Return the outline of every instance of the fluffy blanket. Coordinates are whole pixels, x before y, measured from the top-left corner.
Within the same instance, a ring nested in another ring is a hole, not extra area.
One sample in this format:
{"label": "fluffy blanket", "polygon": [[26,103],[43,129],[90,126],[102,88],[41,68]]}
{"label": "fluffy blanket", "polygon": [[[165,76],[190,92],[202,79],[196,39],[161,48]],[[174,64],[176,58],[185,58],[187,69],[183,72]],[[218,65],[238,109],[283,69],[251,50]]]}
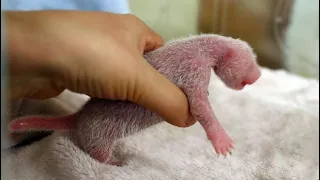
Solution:
{"label": "fluffy blanket", "polygon": [[[120,140],[114,152],[116,157],[125,161],[127,165],[119,167],[101,164],[91,158],[75,146],[60,132],[56,132],[45,138],[28,146],[17,149],[2,150],[1,157],[2,178],[6,179],[27,180],[137,180],[145,179],[162,180],[174,180],[178,179],[193,180],[197,179],[206,180],[313,180],[319,179],[319,84],[317,80],[311,80],[302,78],[283,71],[273,71],[263,68],[261,79],[254,85],[239,92],[228,89],[214,74],[211,80],[209,92],[212,105],[220,121],[235,142],[235,148],[231,156],[223,157],[217,157],[203,130],[198,123],[188,129],[177,128],[165,123],[159,124],[133,136]],[[46,114],[53,103],[52,112],[57,113],[75,111],[87,98],[69,92],[54,102],[38,105],[39,110],[46,107]],[[22,104],[20,108],[33,108],[37,106]],[[57,106],[61,109],[57,111]]]}

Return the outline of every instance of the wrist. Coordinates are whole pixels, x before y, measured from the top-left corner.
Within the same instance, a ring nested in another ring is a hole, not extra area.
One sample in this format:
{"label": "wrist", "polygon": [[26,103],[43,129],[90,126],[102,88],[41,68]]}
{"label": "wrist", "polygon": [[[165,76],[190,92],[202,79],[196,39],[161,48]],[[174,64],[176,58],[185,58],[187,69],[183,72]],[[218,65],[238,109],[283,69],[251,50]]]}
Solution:
{"label": "wrist", "polygon": [[32,12],[22,12],[6,11],[4,13],[5,17],[6,29],[7,51],[9,83],[9,92],[11,99],[19,98],[23,98],[29,95],[34,90],[38,89],[42,86],[57,86],[60,82],[60,71],[56,61],[54,61],[54,54],[51,53],[50,47],[54,47],[49,42],[48,35],[44,31],[46,19],[40,16],[36,13]]}
{"label": "wrist", "polygon": [[43,41],[45,37],[41,33],[41,26],[39,20],[42,17],[36,17],[32,15],[32,12],[23,12],[7,11],[5,13],[6,23],[7,47],[9,71],[9,76],[49,76],[47,75],[54,76],[57,72],[57,67],[55,63],[52,59],[52,55],[45,41]]}

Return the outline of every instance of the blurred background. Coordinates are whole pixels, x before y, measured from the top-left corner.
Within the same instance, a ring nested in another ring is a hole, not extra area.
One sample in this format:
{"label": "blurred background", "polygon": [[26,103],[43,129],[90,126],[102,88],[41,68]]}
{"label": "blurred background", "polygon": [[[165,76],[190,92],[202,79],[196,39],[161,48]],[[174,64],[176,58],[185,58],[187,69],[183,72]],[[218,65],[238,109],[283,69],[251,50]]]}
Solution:
{"label": "blurred background", "polygon": [[206,33],[214,33],[241,39],[249,42],[256,52],[258,56],[258,61],[261,66],[267,67],[273,69],[285,69],[293,73],[312,78],[319,79],[319,0],[130,0],[130,8],[133,14],[140,18],[157,32],[163,36],[166,41],[191,34]]}

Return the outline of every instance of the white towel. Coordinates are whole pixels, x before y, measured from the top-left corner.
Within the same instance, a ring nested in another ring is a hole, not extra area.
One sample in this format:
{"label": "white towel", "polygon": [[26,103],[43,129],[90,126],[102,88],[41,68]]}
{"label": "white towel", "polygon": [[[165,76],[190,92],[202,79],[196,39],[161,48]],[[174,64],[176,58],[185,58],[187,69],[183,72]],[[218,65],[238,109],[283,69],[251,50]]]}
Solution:
{"label": "white towel", "polygon": [[[319,180],[319,81],[306,79],[281,71],[273,71],[263,68],[261,80],[240,92],[227,89],[216,76],[212,76],[209,89],[211,103],[220,121],[236,144],[232,156],[225,157],[217,157],[211,144],[207,139],[203,130],[198,123],[189,128],[182,129],[163,123],[152,127],[133,136],[120,140],[115,148],[114,153],[117,158],[125,161],[126,165],[122,167],[113,166],[99,163],[91,158],[75,146],[61,133],[57,132],[29,146],[14,150],[1,151],[2,175],[3,179],[29,180],[127,180],[172,180],[180,179],[189,180],[258,180]],[[73,103],[73,107],[82,105],[86,98],[79,97],[69,93],[64,102]]]}

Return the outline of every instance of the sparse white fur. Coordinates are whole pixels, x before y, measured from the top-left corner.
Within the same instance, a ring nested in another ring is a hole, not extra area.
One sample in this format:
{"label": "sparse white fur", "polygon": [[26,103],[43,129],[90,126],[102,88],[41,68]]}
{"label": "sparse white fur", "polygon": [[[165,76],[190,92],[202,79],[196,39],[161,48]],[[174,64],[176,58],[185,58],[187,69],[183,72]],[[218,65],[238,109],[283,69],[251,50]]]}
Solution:
{"label": "sparse white fur", "polygon": [[[209,86],[210,96],[210,101],[216,112],[221,118],[222,123],[234,138],[237,145],[236,150],[229,158],[218,158],[213,152],[211,145],[207,140],[204,132],[199,124],[186,129],[175,128],[167,124],[160,124],[140,133],[122,140],[114,150],[118,159],[127,159],[127,166],[119,167],[98,163],[77,147],[67,138],[57,133],[25,148],[1,152],[1,178],[9,180],[124,180],[174,180],[178,179],[189,180],[256,180],[260,179],[269,180],[315,180],[319,178],[319,81],[312,81],[292,75],[282,71],[270,71],[263,68],[262,76],[254,86],[246,88],[241,92],[235,92],[229,89],[213,75]],[[83,100],[70,93],[68,102],[73,101],[82,104]],[[44,106],[50,107],[50,103]],[[224,103],[228,106],[220,106]]]}

